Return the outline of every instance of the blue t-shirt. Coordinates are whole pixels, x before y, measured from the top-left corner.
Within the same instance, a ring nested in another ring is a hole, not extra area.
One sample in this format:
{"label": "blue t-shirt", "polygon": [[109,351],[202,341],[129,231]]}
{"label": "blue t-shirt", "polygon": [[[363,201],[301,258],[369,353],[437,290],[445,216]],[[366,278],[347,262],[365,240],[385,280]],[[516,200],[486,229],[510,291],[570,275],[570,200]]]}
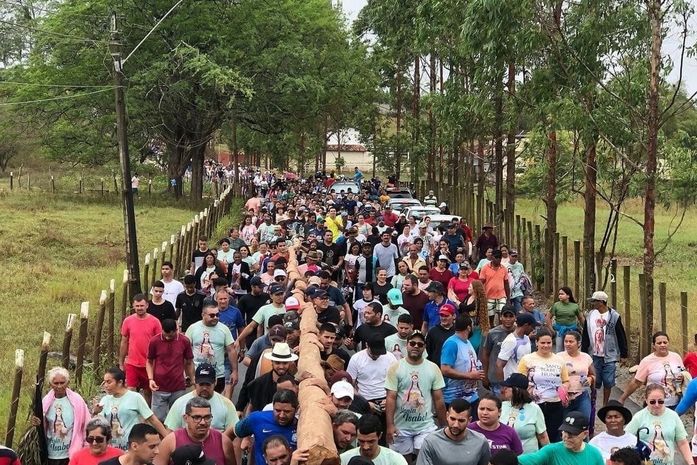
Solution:
{"label": "blue t-shirt", "polygon": [[297,422],[294,420],[292,424],[285,426],[279,425],[274,419],[274,411],[257,411],[252,413],[247,417],[236,424],[235,429],[236,436],[241,438],[252,435],[254,436],[254,448],[255,464],[266,464],[263,454],[263,444],[266,438],[275,435],[281,435],[287,439],[293,451],[297,448]]}
{"label": "blue t-shirt", "polygon": [[428,330],[440,324],[439,308],[446,303],[450,303],[455,308],[459,308],[452,301],[448,299],[444,299],[439,305],[435,301],[431,300],[425,305],[423,315],[423,319],[427,322]]}
{"label": "blue t-shirt", "polygon": [[224,311],[221,311],[219,315],[220,319],[219,321],[229,328],[232,335],[235,340],[238,336],[238,330],[245,328],[245,322],[240,310],[236,307],[231,305]]}
{"label": "blue t-shirt", "polygon": [[[471,343],[454,334],[444,342],[441,355],[441,365],[447,365],[462,373],[466,373],[479,370],[481,366],[476,353]],[[478,399],[477,388],[477,380],[457,379],[445,377],[446,386],[443,391],[444,401],[447,405],[455,399],[460,398],[467,400],[471,403]]]}

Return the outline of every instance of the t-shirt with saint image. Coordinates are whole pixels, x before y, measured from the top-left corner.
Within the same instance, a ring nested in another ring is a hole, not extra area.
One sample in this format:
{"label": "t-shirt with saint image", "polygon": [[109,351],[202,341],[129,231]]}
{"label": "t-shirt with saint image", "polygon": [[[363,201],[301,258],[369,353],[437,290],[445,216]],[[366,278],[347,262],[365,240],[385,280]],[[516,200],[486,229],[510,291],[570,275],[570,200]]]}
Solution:
{"label": "t-shirt with saint image", "polygon": [[568,373],[565,361],[557,354],[550,353],[547,357],[543,357],[537,352],[524,356],[519,363],[518,372],[527,376],[529,381],[529,389],[533,398],[536,403],[551,402],[559,402],[560,400],[557,390],[562,384],[569,381]]}
{"label": "t-shirt with saint image", "polygon": [[228,327],[220,323],[213,326],[205,326],[202,320],[191,325],[186,332],[186,336],[191,340],[194,359],[194,363],[197,368],[200,363],[207,363],[214,366],[218,378],[223,377],[225,372],[224,367],[226,348],[234,342],[232,335]]}

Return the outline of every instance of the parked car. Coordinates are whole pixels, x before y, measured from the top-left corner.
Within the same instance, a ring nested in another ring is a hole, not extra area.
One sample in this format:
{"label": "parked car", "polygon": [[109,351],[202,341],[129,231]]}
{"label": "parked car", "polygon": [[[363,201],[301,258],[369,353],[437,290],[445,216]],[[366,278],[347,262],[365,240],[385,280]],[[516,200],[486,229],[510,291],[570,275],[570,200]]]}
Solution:
{"label": "parked car", "polygon": [[408,219],[412,215],[416,220],[420,220],[427,216],[431,217],[434,215],[441,215],[439,207],[425,205],[423,206],[406,207],[401,213],[405,214]]}
{"label": "parked car", "polygon": [[389,197],[394,199],[399,198],[409,199],[413,198],[413,194],[411,190],[407,188],[397,187],[389,187],[385,189],[385,191]]}
{"label": "parked car", "polygon": [[461,216],[451,215],[435,214],[437,215],[429,215],[430,219],[430,226],[433,230],[437,229],[440,225],[446,226],[456,220],[460,221]]}

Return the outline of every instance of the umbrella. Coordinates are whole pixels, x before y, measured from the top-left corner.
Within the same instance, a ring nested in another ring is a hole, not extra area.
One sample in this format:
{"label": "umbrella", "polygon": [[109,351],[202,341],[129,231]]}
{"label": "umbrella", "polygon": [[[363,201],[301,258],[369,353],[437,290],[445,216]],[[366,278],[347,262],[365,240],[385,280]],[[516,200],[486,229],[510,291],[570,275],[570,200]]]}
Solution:
{"label": "umbrella", "polygon": [[43,381],[37,377],[34,394],[32,414],[41,420],[40,425],[30,428],[21,439],[17,451],[18,455],[23,465],[41,465],[46,463],[48,454],[47,449],[46,435],[44,428],[44,420],[42,402],[42,393]]}

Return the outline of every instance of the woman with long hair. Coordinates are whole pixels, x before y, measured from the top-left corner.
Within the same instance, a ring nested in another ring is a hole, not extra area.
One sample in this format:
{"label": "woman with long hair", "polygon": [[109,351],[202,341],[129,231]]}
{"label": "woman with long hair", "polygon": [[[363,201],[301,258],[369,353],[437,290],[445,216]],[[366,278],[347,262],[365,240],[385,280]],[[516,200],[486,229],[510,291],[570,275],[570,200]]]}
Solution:
{"label": "woman with long hair", "polygon": [[463,261],[458,265],[457,274],[452,278],[450,280],[447,287],[448,291],[448,298],[452,300],[459,305],[460,302],[468,300],[470,293],[469,295],[470,284],[479,277],[476,272],[472,272],[469,264],[467,261]]}
{"label": "woman with long hair", "polygon": [[487,335],[490,329],[490,323],[488,315],[486,294],[483,283],[478,280],[472,280],[468,289],[469,295],[467,300],[459,303],[459,310],[461,314],[465,314],[471,317],[473,322],[473,330],[469,340],[473,346],[477,351],[481,343],[482,339]]}
{"label": "woman with long hair", "polygon": [[517,433],[522,443],[524,453],[536,452],[542,446],[546,446],[550,442],[543,412],[533,400],[528,390],[528,380],[526,376],[519,373],[514,373],[501,383],[501,395],[504,401],[501,410],[501,422],[513,428]]}
{"label": "woman with long hair", "polygon": [[555,352],[561,352],[563,349],[563,344],[564,336],[567,331],[574,330],[578,331],[578,329],[583,327],[584,323],[583,315],[579,306],[574,299],[573,292],[570,287],[564,286],[559,289],[558,296],[559,300],[553,304],[547,315],[546,325],[556,332],[556,348]]}
{"label": "woman with long hair", "polygon": [[582,413],[591,421],[591,401],[590,390],[595,381],[595,374],[592,357],[580,350],[581,344],[581,334],[573,330],[567,332],[564,337],[564,350],[558,354],[566,363],[567,369],[569,376],[569,404],[564,410],[564,416],[573,411],[578,411]]}
{"label": "woman with long hair", "polygon": [[256,237],[257,231],[257,227],[253,224],[251,216],[247,215],[244,219],[242,224],[240,228],[240,233],[241,237],[245,242],[246,244],[250,244],[253,238]]}
{"label": "woman with long hair", "polygon": [[202,289],[206,287],[206,282],[209,281],[209,277],[214,274],[220,277],[225,277],[226,273],[219,265],[217,261],[216,256],[213,252],[209,252],[205,255],[203,264],[195,271],[196,285],[197,289]]}
{"label": "woman with long hair", "polygon": [[559,428],[562,424],[564,408],[568,405],[568,392],[569,378],[566,363],[559,355],[552,351],[553,339],[551,331],[546,328],[539,328],[537,335],[537,348],[536,352],[528,354],[522,357],[519,363],[518,372],[526,376],[529,382],[529,389],[533,399],[540,407],[544,413],[547,430],[551,442],[558,442],[561,438]]}

